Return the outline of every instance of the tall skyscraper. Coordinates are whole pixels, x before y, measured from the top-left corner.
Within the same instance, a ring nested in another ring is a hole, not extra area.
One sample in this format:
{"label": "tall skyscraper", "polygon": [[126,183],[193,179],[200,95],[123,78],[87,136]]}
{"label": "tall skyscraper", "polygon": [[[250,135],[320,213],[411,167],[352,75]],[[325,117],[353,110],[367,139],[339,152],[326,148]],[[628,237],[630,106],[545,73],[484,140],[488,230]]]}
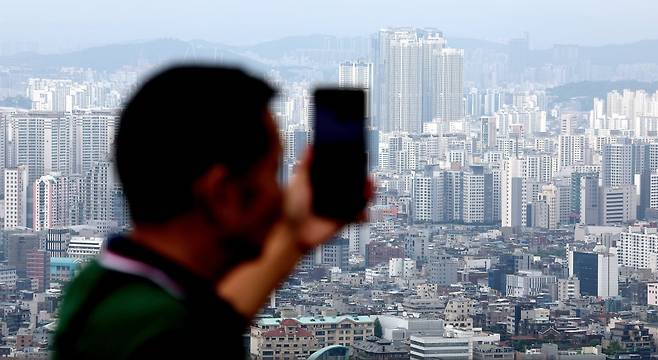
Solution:
{"label": "tall skyscraper", "polygon": [[579,186],[579,205],[580,224],[587,225],[600,225],[600,207],[599,203],[600,201],[599,192],[598,175],[594,174],[588,174],[588,175],[580,177]]}
{"label": "tall skyscraper", "polygon": [[443,180],[442,178],[443,187],[439,189],[437,196],[439,198],[437,206],[443,206],[443,219],[442,221],[451,223],[456,222],[462,222],[463,208],[464,203],[463,184],[464,173],[461,171],[443,171]]}
{"label": "tall skyscraper", "polygon": [[71,169],[72,151],[73,145],[71,115],[64,113],[56,113],[31,112],[13,115],[9,120],[12,134],[11,152],[16,155],[11,157],[12,166],[26,165],[28,169],[28,180],[30,190],[27,195],[27,211],[26,226],[33,227],[33,194],[31,187],[40,177],[54,171],[60,172],[65,175],[69,174]]}
{"label": "tall skyscraper", "polygon": [[378,166],[379,130],[373,122],[372,110],[373,108],[373,98],[372,93],[374,70],[373,64],[361,61],[349,61],[339,64],[339,87],[344,88],[356,88],[365,90],[366,98],[367,136],[368,169],[373,170]]}
{"label": "tall skyscraper", "polygon": [[117,179],[115,177],[113,166],[111,162],[97,162],[87,171],[85,179],[85,190],[84,192],[85,198],[84,202],[85,206],[85,221],[111,221],[113,214],[113,193]]}
{"label": "tall skyscraper", "polygon": [[631,222],[637,220],[636,202],[635,187],[631,185],[616,187],[601,187],[599,192],[600,198],[599,202],[600,212],[599,222],[603,225],[617,225]]}
{"label": "tall skyscraper", "polygon": [[68,178],[56,173],[43,176],[38,179],[33,186],[33,196],[34,200],[33,215],[33,227],[35,231],[57,228],[69,225],[68,220],[69,205]]}
{"label": "tall skyscraper", "polygon": [[560,169],[574,165],[583,163],[585,159],[585,152],[586,142],[584,136],[576,135],[560,135],[559,138],[558,167]]}
{"label": "tall skyscraper", "polygon": [[634,161],[633,144],[607,144],[602,147],[602,161],[601,165],[602,183],[603,187],[615,187],[633,185],[634,181]]}
{"label": "tall skyscraper", "polygon": [[433,214],[433,209],[437,206],[436,201],[436,188],[435,179],[431,176],[417,175],[413,180],[413,197],[412,218],[414,222],[430,222],[434,221]]}
{"label": "tall skyscraper", "polygon": [[493,175],[482,166],[471,166],[469,171],[465,172],[463,176],[463,214],[462,219],[464,223],[493,223],[494,219],[493,207]]}
{"label": "tall skyscraper", "polygon": [[8,155],[6,150],[7,146],[7,119],[6,115],[0,112],[0,196],[4,197],[4,170],[7,166],[6,160]]}
{"label": "tall skyscraper", "polygon": [[559,210],[560,204],[559,191],[557,187],[553,184],[543,186],[541,191],[538,196],[539,200],[545,202],[547,206],[548,210],[548,219],[546,228],[553,229],[559,228],[560,221]]}
{"label": "tall skyscraper", "polygon": [[383,132],[402,131],[413,133],[421,132],[422,124],[436,119],[445,122],[461,119],[464,115],[463,86],[463,50],[445,48],[446,41],[441,32],[435,29],[394,28],[381,30],[378,35],[376,53],[374,98],[375,106],[375,122]]}
{"label": "tall skyscraper", "polygon": [[339,87],[367,89],[371,89],[373,82],[373,64],[368,62],[358,61],[350,61],[339,64]]}
{"label": "tall skyscraper", "polygon": [[29,189],[28,174],[28,167],[24,165],[11,169],[4,169],[5,203],[4,228],[8,229],[20,227],[27,227],[27,218],[28,204],[27,202]]}
{"label": "tall skyscraper", "polygon": [[364,89],[366,96],[366,115],[369,121],[368,126],[372,127],[371,108],[372,110],[372,92],[374,71],[372,63],[360,61],[347,61],[349,62],[344,62],[339,65],[339,87],[344,88],[353,88]]}
{"label": "tall skyscraper", "polygon": [[54,171],[67,175],[70,171],[72,142],[71,119],[69,115],[57,113],[45,113],[31,112],[26,114],[15,115],[11,118],[11,122],[14,151],[16,155],[15,160],[16,165],[28,165],[29,182],[33,183],[40,177]]}
{"label": "tall skyscraper", "polygon": [[518,228],[525,225],[525,217],[524,180],[522,174],[523,161],[520,159],[511,159],[504,161],[501,177],[501,226],[507,228]]}
{"label": "tall skyscraper", "polygon": [[75,135],[76,139],[74,150],[75,156],[73,173],[77,174],[85,174],[98,162],[108,161],[114,141],[114,138],[117,130],[118,122],[116,114],[108,111],[96,111],[77,114],[75,119],[76,123]]}
{"label": "tall skyscraper", "polygon": [[[442,50],[440,54],[439,69],[437,74],[439,83],[438,92],[438,106],[430,115],[434,118],[438,118],[441,122],[460,121],[464,116],[464,108],[463,91],[464,93],[463,64],[464,53],[463,49],[453,49],[447,48]],[[431,93],[429,101],[433,103],[435,94]]]}
{"label": "tall skyscraper", "polygon": [[496,144],[496,117],[490,116],[484,116],[480,118],[481,126],[481,146],[483,151],[488,150],[495,148]]}
{"label": "tall skyscraper", "polygon": [[606,144],[602,146],[601,170],[602,184],[605,187],[616,187],[635,186],[635,198],[636,214],[639,219],[645,219],[646,209],[650,208],[651,184],[651,145],[640,143],[632,143],[627,139],[622,142]]}
{"label": "tall skyscraper", "polygon": [[597,255],[598,270],[597,283],[597,290],[598,296],[604,298],[615,297],[619,295],[618,284],[619,273],[618,266],[618,262],[616,248],[609,248],[603,245],[597,245],[593,250]]}

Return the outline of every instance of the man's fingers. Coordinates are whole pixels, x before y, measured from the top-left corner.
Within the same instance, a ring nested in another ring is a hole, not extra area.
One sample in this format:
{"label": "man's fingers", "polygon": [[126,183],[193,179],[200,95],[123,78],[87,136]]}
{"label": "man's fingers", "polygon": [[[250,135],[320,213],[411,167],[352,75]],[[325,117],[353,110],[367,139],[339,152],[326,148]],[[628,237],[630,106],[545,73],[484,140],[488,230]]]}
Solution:
{"label": "man's fingers", "polygon": [[304,152],[304,153],[301,160],[298,165],[298,172],[300,172],[309,173],[313,155],[312,152],[312,147],[308,146]]}

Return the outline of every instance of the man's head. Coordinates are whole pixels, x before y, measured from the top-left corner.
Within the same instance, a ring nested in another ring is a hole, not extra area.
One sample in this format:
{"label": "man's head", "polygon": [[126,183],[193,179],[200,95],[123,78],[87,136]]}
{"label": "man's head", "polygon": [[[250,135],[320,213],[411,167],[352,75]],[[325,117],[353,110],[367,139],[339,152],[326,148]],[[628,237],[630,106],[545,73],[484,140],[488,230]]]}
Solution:
{"label": "man's head", "polygon": [[246,258],[257,255],[263,238],[279,215],[281,208],[281,191],[276,181],[277,165],[281,150],[275,125],[268,109],[274,90],[265,83],[238,70],[217,67],[193,66],[187,67],[173,67],[158,74],[145,83],[129,102],[123,112],[116,142],[116,159],[117,167],[135,226],[159,227],[190,217],[202,220],[204,226],[214,235],[221,248],[235,256]]}

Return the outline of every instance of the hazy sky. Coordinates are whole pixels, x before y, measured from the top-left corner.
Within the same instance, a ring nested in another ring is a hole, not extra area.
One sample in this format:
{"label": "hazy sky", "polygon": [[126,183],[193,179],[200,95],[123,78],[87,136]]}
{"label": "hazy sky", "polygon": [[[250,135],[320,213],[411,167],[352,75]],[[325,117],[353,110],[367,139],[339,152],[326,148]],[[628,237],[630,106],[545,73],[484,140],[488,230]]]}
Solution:
{"label": "hazy sky", "polygon": [[658,1],[653,0],[375,0],[114,0],[0,0],[0,42],[13,41],[26,41],[37,42],[42,50],[60,49],[131,40],[170,37],[185,39],[201,39],[236,44],[252,43],[292,35],[322,33],[340,35],[363,35],[374,32],[381,27],[395,25],[429,26],[441,28],[447,37],[468,37],[500,41],[519,36],[525,31],[530,32],[532,46],[547,47],[554,43],[599,44],[629,42],[643,39],[658,38]]}

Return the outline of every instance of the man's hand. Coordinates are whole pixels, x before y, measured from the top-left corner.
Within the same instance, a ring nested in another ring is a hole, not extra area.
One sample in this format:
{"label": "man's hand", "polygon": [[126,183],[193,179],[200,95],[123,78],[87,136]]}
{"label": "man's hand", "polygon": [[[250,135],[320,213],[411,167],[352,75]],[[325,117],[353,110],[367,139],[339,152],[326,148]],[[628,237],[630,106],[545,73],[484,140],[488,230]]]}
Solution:
{"label": "man's hand", "polygon": [[[285,193],[284,208],[284,221],[289,228],[288,230],[302,251],[307,251],[316,247],[331,239],[347,223],[337,220],[318,216],[313,213],[312,206],[312,188],[310,172],[312,157],[312,152],[310,148],[306,151],[304,158],[298,166],[296,172]],[[373,190],[373,186],[372,181],[368,180],[366,188],[366,198],[368,201],[372,198]],[[360,217],[356,221],[362,222],[367,220],[367,213],[365,208]]]}
{"label": "man's hand", "polygon": [[[308,251],[331,239],[346,223],[336,220],[320,217],[314,214],[312,210],[312,187],[310,179],[310,172],[311,154],[309,149],[306,154],[289,186],[285,193],[283,218],[274,226],[265,243],[261,256],[254,260],[239,265],[217,283],[217,294],[230,303],[249,320],[258,312],[266,299],[282,280],[286,278],[295,267],[300,258]],[[368,181],[366,188],[366,199],[371,200],[373,191],[372,181]],[[357,220],[366,221],[365,208],[362,216]]]}

